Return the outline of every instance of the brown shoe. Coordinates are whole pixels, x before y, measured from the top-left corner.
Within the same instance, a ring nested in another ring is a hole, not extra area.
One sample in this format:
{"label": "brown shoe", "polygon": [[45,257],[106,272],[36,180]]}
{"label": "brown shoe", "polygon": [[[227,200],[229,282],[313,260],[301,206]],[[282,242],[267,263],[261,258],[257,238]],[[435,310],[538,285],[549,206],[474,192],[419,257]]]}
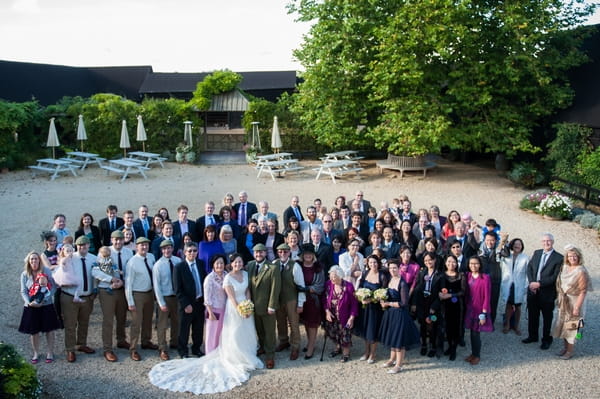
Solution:
{"label": "brown shoe", "polygon": [[275,350],[277,351],[275,352],[280,352],[290,347],[291,346],[290,343],[282,343],[278,345]]}
{"label": "brown shoe", "polygon": [[161,360],[166,361],[170,360],[170,357],[167,351],[162,350],[161,352],[160,350],[160,358]]}
{"label": "brown shoe", "polygon": [[470,362],[471,365],[475,365],[479,364],[480,360],[480,358],[478,357],[473,357]]}
{"label": "brown shoe", "polygon": [[146,349],[157,350],[159,348],[158,345],[155,344],[151,342],[147,342],[149,343],[142,344],[141,347],[142,349]]}
{"label": "brown shoe", "polygon": [[474,357],[473,355],[468,355],[470,356],[467,356],[464,360],[467,362],[471,362]]}
{"label": "brown shoe", "polygon": [[105,359],[109,362],[116,362],[118,359],[115,353],[111,350],[107,351],[104,351],[104,355]]}
{"label": "brown shoe", "polygon": [[297,349],[293,349],[291,352],[290,357],[289,359],[293,361],[293,360],[297,360],[299,356],[299,351]]}
{"label": "brown shoe", "polygon": [[265,350],[262,348],[260,348],[257,352],[257,354],[255,355],[259,356],[265,354]]}
{"label": "brown shoe", "polygon": [[68,362],[71,363],[76,361],[76,356],[75,352],[69,351],[67,353],[67,357],[66,357]]}
{"label": "brown shoe", "polygon": [[118,343],[117,344],[117,348],[128,349],[130,349],[130,345],[127,341],[123,341]]}
{"label": "brown shoe", "polygon": [[266,360],[266,365],[267,369],[273,369],[275,365],[275,363],[273,359],[268,359],[270,360]]}
{"label": "brown shoe", "polygon": [[92,354],[95,353],[95,350],[87,346],[83,345],[78,348],[78,351],[88,354]]}
{"label": "brown shoe", "polygon": [[141,359],[141,357],[137,351],[131,351],[131,353],[130,355],[132,360],[136,361],[140,361]]}

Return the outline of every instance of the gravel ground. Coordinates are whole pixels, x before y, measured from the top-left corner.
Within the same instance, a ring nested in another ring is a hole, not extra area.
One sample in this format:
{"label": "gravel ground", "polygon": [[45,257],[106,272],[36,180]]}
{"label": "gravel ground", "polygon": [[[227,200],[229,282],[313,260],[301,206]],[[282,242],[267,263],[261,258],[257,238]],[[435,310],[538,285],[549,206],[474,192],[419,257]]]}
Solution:
{"label": "gravel ground", "polygon": [[[202,214],[204,201],[213,200],[219,204],[224,193],[248,190],[250,201],[269,200],[272,211],[281,214],[294,194],[298,194],[303,208],[318,196],[328,208],[340,193],[351,199],[358,188],[374,206],[405,193],[411,198],[414,210],[437,203],[446,216],[451,209],[471,213],[478,222],[494,216],[511,237],[522,237],[528,254],[539,247],[540,234],[550,230],[556,237],[555,247],[562,253],[565,245],[571,243],[582,249],[595,286],[600,287],[598,283],[600,258],[597,233],[583,229],[574,223],[550,221],[518,209],[518,202],[526,192],[499,176],[494,170],[478,166],[444,162],[425,179],[413,175],[400,179],[399,174],[389,171],[380,176],[372,162],[368,162],[362,178],[345,177],[334,184],[323,178],[316,182],[310,169],[274,182],[265,176],[256,181],[256,171],[248,166],[196,166],[167,164],[165,169],[151,169],[148,181],[135,176],[123,183],[95,168],[88,169],[78,177],[62,177],[52,183],[45,177],[32,178],[28,171],[0,174],[0,207],[8,212],[3,217],[5,228],[0,230],[0,251],[7,255],[0,269],[8,284],[0,293],[0,301],[5,304],[0,310],[0,340],[14,344],[27,359],[31,352],[29,337],[17,331],[23,305],[19,293],[19,279],[25,254],[30,250],[43,250],[38,234],[51,226],[52,216],[58,212],[66,214],[69,227],[73,233],[82,212],[91,212],[99,221],[109,203],[117,204],[121,212],[147,203],[152,213],[164,205],[169,208],[172,218],[179,203],[187,204],[194,219]],[[339,397],[359,398],[374,397],[509,397],[590,398],[600,396],[600,384],[597,377],[600,343],[598,331],[598,291],[589,294],[589,314],[583,339],[576,347],[576,356],[570,361],[559,360],[554,354],[561,344],[556,341],[549,351],[543,351],[535,344],[523,345],[514,333],[504,334],[500,331],[483,335],[482,361],[477,367],[461,361],[469,352],[467,332],[467,348],[459,348],[457,362],[422,357],[415,351],[409,351],[405,369],[399,375],[388,375],[379,367],[388,352],[380,347],[377,362],[371,366],[357,360],[363,349],[362,340],[355,339],[351,362],[342,364],[330,358],[288,361],[289,352],[277,353],[275,370],[254,371],[248,383],[229,392],[212,396],[226,398],[243,398],[284,397],[288,398]],[[148,382],[147,373],[159,360],[156,351],[141,350],[142,362],[131,361],[126,350],[117,349],[118,363],[108,363],[102,358],[100,306],[96,301],[87,344],[98,351],[93,355],[78,354],[77,363],[69,364],[64,357],[64,336],[61,330],[57,335],[56,356],[58,361],[49,365],[42,363],[36,366],[44,383],[44,398],[128,398],[191,397],[191,394],[176,394],[160,390]],[[526,317],[521,321],[521,330],[526,331]],[[317,347],[321,348],[322,336],[320,332]]]}

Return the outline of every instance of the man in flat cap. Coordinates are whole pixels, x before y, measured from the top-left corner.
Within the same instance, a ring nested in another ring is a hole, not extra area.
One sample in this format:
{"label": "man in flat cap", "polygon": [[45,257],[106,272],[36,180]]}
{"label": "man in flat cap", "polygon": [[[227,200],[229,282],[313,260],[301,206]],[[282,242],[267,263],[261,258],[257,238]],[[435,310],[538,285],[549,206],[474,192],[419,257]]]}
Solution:
{"label": "man in flat cap", "polygon": [[[128,306],[125,294],[125,289],[123,284],[123,289],[113,291],[113,296],[115,309],[114,310],[116,322],[116,330],[117,348],[125,349],[129,350],[130,345],[126,338],[126,322],[128,310]],[[131,249],[124,247],[124,233],[120,230],[116,230],[111,233],[111,239],[112,245],[110,246],[112,263],[117,266],[121,280],[125,281],[127,262],[135,255]],[[112,327],[109,328],[112,332]]]}
{"label": "man in flat cap", "polygon": [[266,368],[271,369],[275,366],[274,357],[276,346],[276,318],[275,313],[279,306],[279,298],[281,287],[281,274],[277,267],[271,263],[266,258],[267,249],[264,244],[260,243],[253,246],[254,261],[250,261],[247,266],[248,274],[250,278],[250,288],[252,300],[254,304],[255,320],[256,329],[260,345],[259,354],[265,353],[266,357]]}

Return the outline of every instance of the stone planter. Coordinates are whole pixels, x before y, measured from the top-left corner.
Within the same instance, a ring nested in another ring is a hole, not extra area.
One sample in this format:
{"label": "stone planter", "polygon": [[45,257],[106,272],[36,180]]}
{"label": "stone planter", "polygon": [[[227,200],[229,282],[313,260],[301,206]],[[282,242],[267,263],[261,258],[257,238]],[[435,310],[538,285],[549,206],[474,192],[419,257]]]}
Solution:
{"label": "stone planter", "polygon": [[183,163],[185,159],[185,157],[184,153],[180,152],[177,152],[175,156],[175,159],[177,163]]}
{"label": "stone planter", "polygon": [[548,215],[543,215],[543,218],[549,220],[556,221],[560,221],[564,220],[564,219],[560,217],[556,217]]}
{"label": "stone planter", "polygon": [[187,152],[189,153],[185,153],[185,161],[189,163],[191,163],[195,162],[196,158],[196,153],[194,152]]}

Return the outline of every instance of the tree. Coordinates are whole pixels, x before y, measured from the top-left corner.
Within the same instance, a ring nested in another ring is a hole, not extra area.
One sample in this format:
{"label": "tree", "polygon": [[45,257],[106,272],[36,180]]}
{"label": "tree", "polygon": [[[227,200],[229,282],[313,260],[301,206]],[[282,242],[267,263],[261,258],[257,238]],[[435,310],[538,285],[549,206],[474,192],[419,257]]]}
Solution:
{"label": "tree", "polygon": [[[378,147],[400,155],[416,155],[440,151],[443,146],[480,151],[505,152],[510,156],[519,151],[537,151],[529,139],[533,127],[556,110],[569,105],[573,94],[566,80],[566,71],[586,60],[578,47],[587,31],[580,29],[569,30],[592,12],[593,6],[578,0],[566,3],[556,0],[498,2],[482,0],[371,0],[365,3],[346,0],[317,1],[295,0],[289,10],[298,13],[301,21],[316,21],[300,50],[295,53],[306,69],[293,109],[307,128],[314,132],[319,142],[359,145],[369,141]],[[357,123],[366,125],[365,134],[353,133]]]}
{"label": "tree", "polygon": [[198,82],[197,87],[190,102],[197,110],[204,111],[208,110],[210,106],[212,97],[217,94],[226,92],[235,89],[242,79],[242,76],[234,72],[227,70],[219,70],[208,75],[200,82]]}

